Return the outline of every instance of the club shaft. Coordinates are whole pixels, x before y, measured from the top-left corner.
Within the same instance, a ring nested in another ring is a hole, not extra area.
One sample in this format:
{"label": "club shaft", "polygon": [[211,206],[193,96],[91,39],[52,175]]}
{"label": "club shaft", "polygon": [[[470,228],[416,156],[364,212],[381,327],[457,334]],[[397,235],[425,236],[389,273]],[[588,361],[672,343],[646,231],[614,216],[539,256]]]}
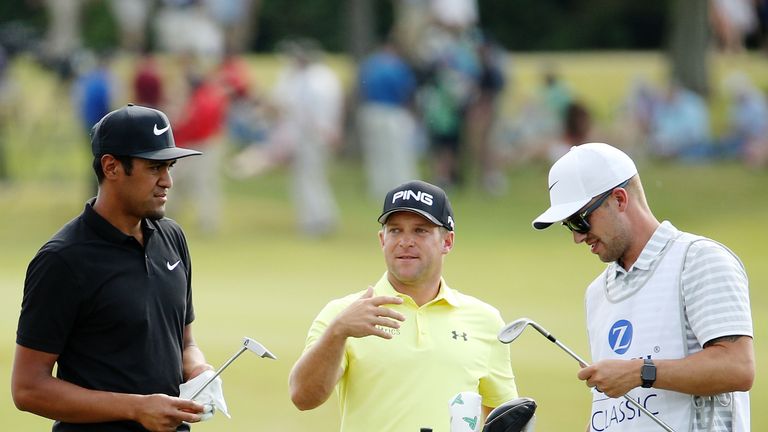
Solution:
{"label": "club shaft", "polygon": [[579,356],[573,351],[569,348],[557,340],[553,338],[553,342],[564,351],[570,355],[573,358],[578,361],[581,366],[585,367],[589,365],[586,361]]}
{"label": "club shaft", "polygon": [[193,400],[212,382],[238,357],[245,351],[248,349],[244,346],[237,352],[218,369],[214,375],[210,378],[189,398]]}
{"label": "club shaft", "polygon": [[661,427],[668,432],[676,432],[672,428],[659,418],[652,413],[640,403],[627,394],[626,393],[623,397],[629,402],[653,420]]}

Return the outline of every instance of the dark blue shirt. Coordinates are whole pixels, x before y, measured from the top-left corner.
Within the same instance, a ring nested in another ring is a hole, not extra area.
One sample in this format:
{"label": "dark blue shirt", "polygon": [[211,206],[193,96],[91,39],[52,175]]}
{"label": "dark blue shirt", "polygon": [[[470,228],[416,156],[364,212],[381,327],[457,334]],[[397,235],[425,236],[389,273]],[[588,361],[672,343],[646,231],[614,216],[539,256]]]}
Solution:
{"label": "dark blue shirt", "polygon": [[366,59],[360,67],[359,78],[360,95],[363,102],[370,102],[400,106],[407,104],[416,88],[416,79],[409,66],[402,60],[392,53],[383,51],[375,54]]}

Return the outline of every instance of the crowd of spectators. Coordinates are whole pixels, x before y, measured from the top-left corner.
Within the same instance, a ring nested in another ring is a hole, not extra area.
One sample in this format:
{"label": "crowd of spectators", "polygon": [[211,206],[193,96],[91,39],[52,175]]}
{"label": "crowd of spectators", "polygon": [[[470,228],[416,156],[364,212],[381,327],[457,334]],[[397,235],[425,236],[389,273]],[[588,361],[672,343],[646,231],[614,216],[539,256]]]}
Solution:
{"label": "crowd of spectators", "polygon": [[[642,78],[631,83],[612,132],[607,119],[596,117],[586,100],[573,89],[556,63],[542,63],[534,96],[504,114],[500,105],[514,93],[510,57],[504,48],[480,27],[477,0],[415,0],[397,3],[394,23],[386,39],[357,64],[356,74],[345,88],[337,69],[330,67],[320,45],[306,37],[284,41],[276,52],[283,63],[272,88],[263,88],[245,54],[259,0],[163,0],[109,1],[119,32],[119,46],[112,52],[84,50],[78,34],[78,11],[84,0],[52,0],[45,3],[51,15],[45,54],[69,90],[84,136],[99,118],[125,101],[161,109],[170,115],[177,145],[198,149],[205,154],[175,172],[181,178],[194,172],[178,191],[171,213],[193,215],[201,232],[214,234],[219,228],[222,172],[239,179],[290,166],[297,227],[301,233],[315,237],[332,234],[338,226],[338,209],[329,177],[330,164],[340,154],[359,155],[366,173],[362,192],[376,199],[393,187],[414,178],[424,178],[444,188],[472,187],[497,196],[508,190],[506,170],[516,165],[557,160],[572,147],[588,141],[610,141],[655,159],[699,162],[735,158],[754,168],[768,166],[768,104],[765,93],[742,72],[730,71],[710,95],[700,95],[674,81],[663,87]],[[715,45],[730,53],[742,49],[745,35],[762,24],[759,7],[737,37],[727,33],[725,2],[712,1]],[[727,123],[717,132],[712,129],[710,108],[714,95],[727,102]],[[115,76],[113,58],[129,58],[133,69],[128,78]],[[0,180],[8,176],[0,141]],[[0,78],[8,61],[0,61]]]}

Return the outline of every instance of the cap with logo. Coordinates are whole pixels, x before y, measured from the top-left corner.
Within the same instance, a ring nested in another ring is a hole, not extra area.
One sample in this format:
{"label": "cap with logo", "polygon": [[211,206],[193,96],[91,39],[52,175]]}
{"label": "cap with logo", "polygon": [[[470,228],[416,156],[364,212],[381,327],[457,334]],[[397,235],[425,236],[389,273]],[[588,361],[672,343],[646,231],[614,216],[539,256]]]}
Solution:
{"label": "cap with logo", "polygon": [[631,158],[621,150],[604,143],[587,143],[573,147],[550,168],[548,183],[551,205],[548,209],[533,221],[533,227],[540,230],[548,227],[553,223],[565,220],[587,204],[592,198],[612,189],[637,174],[637,169]]}
{"label": "cap with logo", "polygon": [[152,160],[170,160],[202,154],[198,151],[176,147],[169,120],[165,114],[158,110],[133,104],[129,104],[105,115],[91,130],[91,140],[92,152],[94,156],[109,154],[120,156],[129,156]]}
{"label": "cap with logo", "polygon": [[452,207],[445,192],[440,188],[424,181],[414,180],[401,185],[388,192],[385,199],[382,213],[377,220],[382,224],[386,223],[387,218],[395,212],[406,211],[417,213],[436,225],[444,227],[449,230],[454,231],[454,221]]}

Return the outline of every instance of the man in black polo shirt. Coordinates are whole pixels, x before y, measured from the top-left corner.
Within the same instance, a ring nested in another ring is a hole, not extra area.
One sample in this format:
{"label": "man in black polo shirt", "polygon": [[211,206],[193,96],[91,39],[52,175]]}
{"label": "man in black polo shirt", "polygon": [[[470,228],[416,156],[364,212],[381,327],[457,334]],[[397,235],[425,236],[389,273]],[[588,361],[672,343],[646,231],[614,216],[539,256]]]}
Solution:
{"label": "man in black polo shirt", "polygon": [[[204,407],[198,403],[178,398],[180,384],[211,368],[193,340],[191,326],[194,316],[191,291],[191,266],[188,248],[182,229],[173,221],[164,217],[167,192],[173,185],[169,171],[177,159],[201,153],[176,147],[167,117],[160,111],[130,104],[106,115],[91,131],[91,140],[95,170],[99,183],[98,196],[87,203],[82,214],[68,223],[41,248],[28,267],[17,334],[17,343],[12,378],[13,399],[19,409],[55,420],[53,431],[188,431],[187,423],[199,421]],[[52,376],[54,364],[58,366],[56,376]]]}

